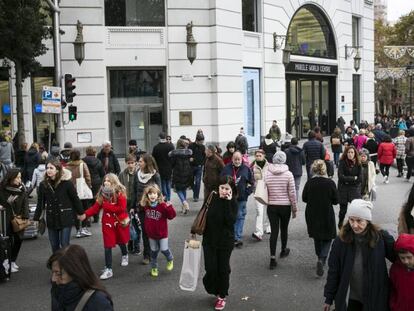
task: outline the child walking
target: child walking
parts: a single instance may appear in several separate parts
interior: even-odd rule
[[[149,241],[151,252],[150,256],[151,258],[151,276],[156,277],[158,276],[158,268],[157,259],[159,251],[163,253],[167,260],[167,264],[166,269],[169,271],[173,270],[173,256],[168,246],[168,230],[167,219],[171,220],[176,217],[176,212],[172,205],[165,203],[160,189],[155,185],[150,185],[145,188],[140,205],[144,207],[145,215],[145,220],[144,225]]]
[[[129,217],[126,209],[127,201],[125,192],[125,188],[120,182],[118,178],[115,174],[110,173],[105,176],[100,190],[97,196],[96,201],[93,206],[86,210],[84,214],[78,217],[83,222],[87,217],[91,217],[100,212],[101,207],[103,209],[102,222],[102,229],[105,253],[105,268],[99,279],[105,280],[110,278],[113,276],[112,267],[112,249],[118,244],[121,250],[122,255],[121,266],[128,266],[128,256],[126,244],[127,244],[130,238],[129,223]]]

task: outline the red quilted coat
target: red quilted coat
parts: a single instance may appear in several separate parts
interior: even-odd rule
[[[102,229],[104,244],[104,248],[112,248],[119,244],[125,244],[129,242],[130,236],[129,225],[123,228],[119,222],[128,217],[128,214],[126,208],[126,203],[127,203],[125,195],[119,193],[117,203],[112,203],[104,199],[101,205],[97,202],[92,206],[84,212],[88,218],[100,212],[101,207],[103,209],[102,220]]]
[[[378,160],[380,164],[392,165],[396,157],[397,151],[395,145],[391,142],[384,142],[379,145],[379,146],[377,154],[378,154]]]

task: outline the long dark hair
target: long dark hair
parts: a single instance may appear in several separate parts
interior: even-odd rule
[[[21,173],[20,169],[16,168],[13,168],[8,170],[6,175],[1,183],[2,188],[7,187],[5,186],[10,186],[12,181],[17,177],[19,173]]]
[[[148,173],[154,173],[154,171],[158,172],[158,167],[156,162],[152,155],[146,153],[142,155],[141,154],[141,159],[144,161],[145,165],[144,170],[143,168],[143,173],[147,174]]]
[[[63,174],[63,168],[59,160],[55,159],[52,160],[47,162],[46,167],[47,170],[47,165],[50,164],[54,166],[56,168],[57,172],[55,176],[55,179],[53,180],[49,177],[47,173],[45,173],[45,177],[44,180],[49,184],[53,186],[57,185],[60,181]]]
[[[222,185],[227,184],[231,187],[232,191],[232,199],[236,200],[238,196],[237,186],[236,185],[232,176],[220,176],[219,181],[219,185]]]
[[[414,183],[413,186],[412,186],[407,200],[404,204],[402,209],[402,213],[404,214],[406,220],[411,213],[413,209],[414,205]]]
[[[375,248],[376,245],[380,238],[381,233],[380,232],[380,228],[369,221],[368,222],[367,226],[365,230],[365,235],[366,241],[370,248]],[[344,225],[343,225],[341,229],[339,234],[339,238],[345,243],[353,243],[354,239],[354,233],[350,224],[348,222]]]
[[[105,288],[101,283],[92,269],[87,255],[85,251],[80,245],[72,244],[55,252],[47,261],[47,268],[52,270],[52,264],[56,261],[59,265],[60,269],[63,269],[73,280],[79,287],[85,291],[89,289],[93,289],[104,292],[110,300],[112,298]]]
[[[349,146],[347,146],[341,156],[340,160],[347,162],[349,161],[347,154],[350,149],[353,149],[355,154],[355,158],[354,156],[355,162],[355,166],[359,166],[361,165],[360,160],[359,154],[355,146],[351,145]]]

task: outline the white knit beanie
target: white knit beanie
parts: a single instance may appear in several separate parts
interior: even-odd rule
[[[278,151],[273,155],[272,162],[275,164],[284,164],[286,161],[286,153],[282,151]]]
[[[347,212],[347,217],[356,217],[367,220],[368,221],[372,221],[372,214],[373,204],[369,201],[368,201],[361,199],[354,199],[349,206]]]

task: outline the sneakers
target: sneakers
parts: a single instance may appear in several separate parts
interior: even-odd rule
[[[149,258],[145,258],[142,260],[142,264],[144,265],[148,265],[150,262]]]
[[[316,272],[317,276],[322,277],[324,273],[324,271],[323,262],[320,260],[318,260],[316,267]]]
[[[81,235],[84,236],[90,236],[93,234],[85,227],[81,229]]]
[[[252,233],[252,238],[258,241],[262,241],[262,237],[256,234],[257,233]]]
[[[174,266],[173,264],[173,260],[169,261],[168,260],[166,267],[167,271],[172,271]]]
[[[274,270],[277,266],[277,262],[275,258],[271,258],[270,261],[269,269],[272,270]]]
[[[77,238],[81,238],[82,236],[81,230],[78,230],[75,236]]]
[[[389,182],[389,177],[387,176],[386,175],[384,179],[385,181],[384,180],[385,184],[388,184]]]
[[[215,304],[215,310],[222,310],[224,309],[226,304],[226,300],[223,298],[218,297]]]
[[[18,265],[14,262],[11,262],[11,272],[14,273],[19,272],[19,266],[16,266]]]
[[[158,269],[156,268],[152,268],[150,273],[152,277],[158,277]]]
[[[189,210],[189,205],[187,201],[184,201],[182,205],[182,212],[185,216],[188,212]]]
[[[132,255],[136,256],[141,254],[141,250],[137,248],[135,248],[131,250],[130,253]]]
[[[113,277],[113,274],[112,269],[106,268],[105,268],[103,272],[100,276],[101,281],[102,280],[105,280]]]
[[[125,256],[122,256],[121,262],[121,266],[128,266],[128,255],[123,255]]]
[[[280,253],[280,258],[284,258],[288,256],[290,252],[290,249],[288,248],[283,249]]]
[[[235,240],[234,246],[237,248],[242,248],[243,246],[243,242],[240,240],[236,241]]]

